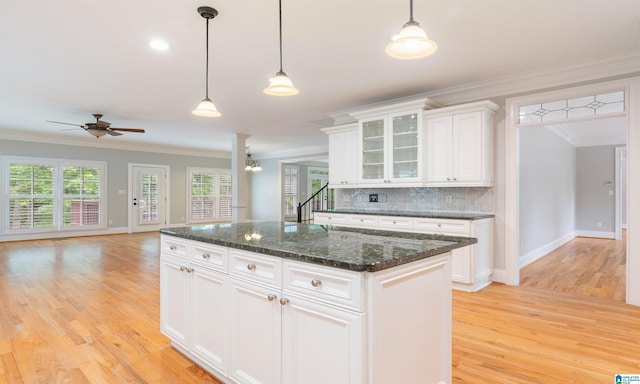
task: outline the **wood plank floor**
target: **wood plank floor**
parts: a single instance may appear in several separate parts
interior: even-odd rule
[[[156,233],[22,242],[0,243],[0,383],[217,383],[215,379],[170,347],[169,341],[159,331],[159,237]],[[531,287],[512,287],[495,284],[477,293],[453,292],[453,383],[612,383],[614,373],[640,373],[640,308],[613,301]]]
[[[623,238],[620,240],[577,237],[545,256],[521,269],[520,276],[520,282],[522,286],[536,287],[561,292],[566,292],[609,299],[624,302],[626,298],[626,231],[622,230]]]

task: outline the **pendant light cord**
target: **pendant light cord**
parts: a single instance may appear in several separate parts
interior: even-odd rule
[[[209,79],[208,81],[209,73],[209,18],[206,18],[206,82],[205,86],[206,92],[205,91],[206,99],[209,99],[208,94],[208,87]]]
[[[279,0],[279,46],[280,68],[280,72],[283,72],[282,63],[282,9],[281,4],[282,0]]]
[[[410,0],[410,17],[409,22],[413,22],[414,21],[413,16],[413,0]]]

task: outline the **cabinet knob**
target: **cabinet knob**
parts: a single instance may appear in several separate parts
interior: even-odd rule
[[[185,270],[189,273],[190,273],[194,272],[194,268],[189,267]]]
[[[187,267],[183,266],[180,266],[180,271],[184,271],[188,268]]]
[[[392,221],[392,225],[393,223],[395,226],[396,222],[397,221]]]
[[[255,270],[256,269],[256,265],[254,264],[248,264],[247,267],[248,270],[251,271]]]
[[[283,304],[283,306],[289,303],[289,299],[285,298],[281,298],[279,301],[282,306]]]
[[[277,295],[275,294],[269,294],[267,297],[269,301],[273,301],[277,299]]]
[[[317,279],[313,279],[311,282],[311,285],[314,287],[318,287],[322,285],[322,284],[321,280]]]
[[[457,178],[453,178],[453,181],[457,181]]]
[[[177,246],[175,245],[170,245],[170,250],[176,250],[177,248]]]
[[[449,178],[445,179],[448,181],[451,181],[451,179]]]
[[[443,225],[439,223],[438,222],[437,226],[440,227]]]
[[[208,259],[210,258],[210,254],[208,253],[203,253],[202,256],[203,259]]]

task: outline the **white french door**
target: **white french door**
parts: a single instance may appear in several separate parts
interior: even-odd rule
[[[140,165],[130,164],[129,167],[130,185],[129,204],[129,224],[130,232],[141,232],[156,231],[168,226],[168,210],[167,185],[169,174],[169,166]]]

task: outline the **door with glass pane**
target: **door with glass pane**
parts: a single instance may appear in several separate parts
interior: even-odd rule
[[[131,166],[131,175],[132,195],[130,199],[130,209],[131,215],[130,219],[132,232],[156,231],[167,226],[166,220],[167,216],[166,186],[168,174],[168,167],[162,166]]]

